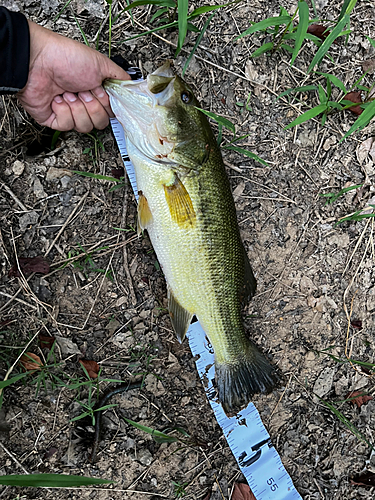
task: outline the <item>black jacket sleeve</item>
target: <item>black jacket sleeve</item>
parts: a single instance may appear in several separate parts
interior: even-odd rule
[[[30,42],[28,23],[26,19],[22,14],[15,12],[11,12],[4,7],[0,7],[0,94],[12,94],[17,92],[23,88],[27,82],[29,68]]]

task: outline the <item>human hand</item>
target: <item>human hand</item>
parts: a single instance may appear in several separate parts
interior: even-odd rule
[[[102,129],[108,124],[109,118],[114,116],[111,110],[108,96],[101,85],[104,79],[109,78],[124,80],[129,80],[131,76],[104,55],[76,41],[57,34],[29,21],[30,37],[30,66],[27,84],[17,95],[20,102],[27,112],[40,124],[56,130],[64,131],[73,129],[83,133],[90,132],[93,128]]]

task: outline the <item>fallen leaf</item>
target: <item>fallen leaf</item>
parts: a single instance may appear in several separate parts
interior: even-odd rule
[[[348,394],[345,399],[350,399],[350,402],[357,406],[359,408],[364,404],[371,400],[373,400],[373,397],[365,394],[364,395],[363,391],[353,391]]]
[[[54,447],[50,447],[45,453],[44,455],[44,459],[47,460],[58,451],[58,449]]]
[[[356,151],[357,159],[362,166],[363,161],[368,157],[369,153],[371,157],[373,162],[375,161],[375,138],[373,137],[369,137],[369,138],[362,142],[358,147]]]
[[[350,101],[354,103],[362,103],[362,100],[361,93],[356,91],[352,91],[345,95],[344,99]],[[356,115],[360,115],[363,111],[363,109],[359,106],[353,106],[349,108],[347,109]]]
[[[375,70],[375,59],[369,59],[362,62],[361,65],[364,72],[371,72]]]
[[[88,374],[91,379],[95,379],[98,377],[98,373],[100,368],[97,362],[96,362],[92,360],[80,359],[79,361],[81,365],[85,368],[88,373]]]
[[[49,274],[50,268],[48,261],[44,257],[38,256],[37,257],[27,258],[20,258],[18,259],[20,271],[16,262],[8,272],[8,277],[21,277],[20,270],[24,276],[28,276],[34,273]]]
[[[375,486],[375,475],[373,472],[369,471],[365,471],[364,473],[361,473],[357,475],[350,479],[350,483],[353,485],[364,486],[368,486],[372,487]]]
[[[312,24],[307,28],[307,33],[309,33],[319,38],[323,41],[325,40],[330,33],[325,26],[317,24]]]
[[[44,348],[51,349],[56,339],[52,336],[46,336],[42,334],[39,334],[38,336],[41,348]]]
[[[352,328],[357,329],[362,329],[362,321],[360,320],[351,320],[350,324]]]
[[[243,483],[235,483],[232,495],[232,500],[256,500],[256,499],[250,488],[247,484]]]
[[[205,497],[204,496],[203,500],[210,500],[212,492],[213,491],[209,490]]]
[[[34,372],[38,370],[40,370],[43,365],[39,356],[30,352],[27,352],[21,356],[20,361],[21,366],[26,370],[24,371],[30,371]]]
[[[125,176],[125,173],[124,168],[113,168],[112,170],[111,168],[111,173],[112,177],[116,178],[116,179],[120,180],[120,178]]]

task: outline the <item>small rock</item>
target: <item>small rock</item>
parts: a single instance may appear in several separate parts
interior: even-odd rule
[[[82,355],[82,354],[77,345],[71,339],[63,337],[57,336],[55,336],[56,341],[58,344],[60,348],[62,353],[68,355],[73,354],[77,354]]]
[[[25,167],[24,163],[18,160],[17,160],[13,163],[12,168],[12,170],[13,174],[17,177],[21,176],[25,168]]]
[[[50,167],[47,172],[46,177],[46,181],[49,182],[61,179],[66,176],[72,176],[72,172],[66,169],[53,167]]]
[[[131,332],[127,331],[121,331],[112,338],[111,341],[112,343],[122,349],[129,349],[134,345],[135,341],[135,340]]]
[[[317,396],[322,397],[328,393],[331,389],[335,372],[334,368],[327,367],[321,372],[314,384],[313,391]],[[317,403],[318,398],[314,397]]]
[[[20,229],[21,231],[25,231],[38,222],[39,217],[37,213],[38,212],[32,211],[25,214],[19,218],[19,223]]]
[[[114,319],[111,319],[106,327],[106,330],[108,330],[110,336],[113,336],[114,332],[121,326],[121,323],[117,320],[113,318]]]
[[[137,456],[137,460],[143,465],[148,466],[152,464],[153,459],[152,455],[148,449],[142,449],[138,451]]]
[[[68,175],[64,175],[60,180],[61,185],[63,189],[65,189],[67,188],[70,181],[70,177]]]
[[[145,379],[145,386],[146,390],[156,396],[160,396],[165,394],[167,392],[166,391],[161,381],[157,379],[154,375],[150,374],[148,374]]]
[[[46,197],[47,195],[45,192],[43,187],[39,179],[40,178],[36,178],[33,185],[33,192],[37,199],[42,199]]]

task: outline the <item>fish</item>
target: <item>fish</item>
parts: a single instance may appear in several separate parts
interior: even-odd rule
[[[213,348],[215,357],[215,381],[217,396],[226,413],[245,406],[256,393],[269,393],[279,380],[277,370],[246,335],[242,319],[242,303],[253,297],[256,289],[256,281],[240,235],[233,197],[219,147],[206,117],[190,86],[174,72],[168,61],[142,81],[105,80],[104,86],[109,96],[112,110],[124,129],[128,155],[134,166],[138,191],[138,231],[147,231],[167,282],[168,310],[178,340],[182,343],[194,314],[200,322]]]

